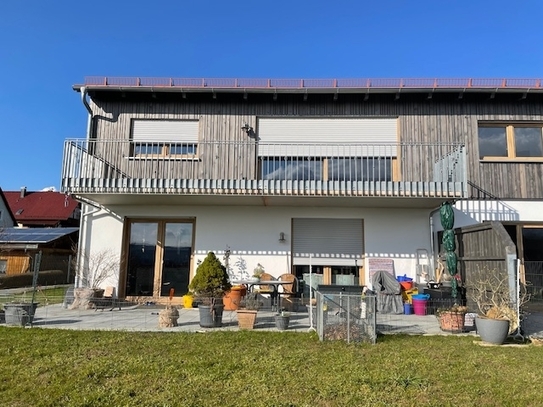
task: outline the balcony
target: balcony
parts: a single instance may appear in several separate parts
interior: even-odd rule
[[[312,144],[269,144],[252,141],[235,142],[201,141],[196,144],[110,140],[69,139],[65,141],[62,174],[62,192],[80,195],[121,194],[142,194],[246,196],[339,197],[395,197],[457,199],[467,197],[464,145],[456,144],[439,144],[402,143],[394,144],[342,144],[334,143]]]

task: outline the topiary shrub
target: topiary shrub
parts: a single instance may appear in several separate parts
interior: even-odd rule
[[[194,293],[196,297],[203,299],[222,298],[225,292],[231,289],[231,285],[227,271],[225,266],[222,265],[213,252],[209,252],[205,259],[197,268],[195,277],[192,280],[189,285],[189,289]]]

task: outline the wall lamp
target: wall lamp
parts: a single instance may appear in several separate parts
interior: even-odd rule
[[[245,123],[244,126],[243,126],[240,128],[248,134],[252,134],[253,130],[253,127],[249,126],[248,123]]]
[[[286,233],[280,232],[279,237],[279,241],[280,243],[284,243],[286,241],[285,234]]]

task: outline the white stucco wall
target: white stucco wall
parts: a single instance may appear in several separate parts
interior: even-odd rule
[[[455,220],[454,227],[460,227],[467,226],[485,221],[509,221],[532,222],[543,222],[543,202],[539,201],[472,201],[459,201],[454,205],[455,211]],[[434,217],[435,231],[441,231],[442,229],[439,218],[439,213],[435,213]]]
[[[369,274],[367,259],[372,258],[393,258],[396,275],[406,275],[415,278],[416,249],[424,249],[430,252],[429,209],[365,208],[287,207],[186,206],[158,206],[150,207],[128,206],[119,206],[111,208],[117,217],[102,211],[84,216],[84,224],[81,244],[85,246],[89,241],[92,252],[107,249],[117,251],[120,260],[121,252],[123,225],[121,220],[125,217],[134,218],[195,218],[195,254],[194,269],[198,260],[203,260],[208,251],[214,251],[221,260],[227,246],[231,251],[230,263],[235,273],[240,271],[234,264],[241,258],[246,261],[247,269],[251,274],[257,263],[262,264],[267,272],[277,276],[291,270],[291,219],[300,217],[315,218],[360,218],[364,220],[364,235],[366,279]],[[279,242],[279,236],[282,231],[287,241],[283,243]]]

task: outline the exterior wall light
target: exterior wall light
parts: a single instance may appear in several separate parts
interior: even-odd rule
[[[248,123],[245,123],[244,126],[243,126],[240,128],[248,134],[251,134],[253,131],[253,127],[249,126]]]
[[[286,233],[280,232],[279,237],[279,242],[284,243],[286,241],[285,234]]]

